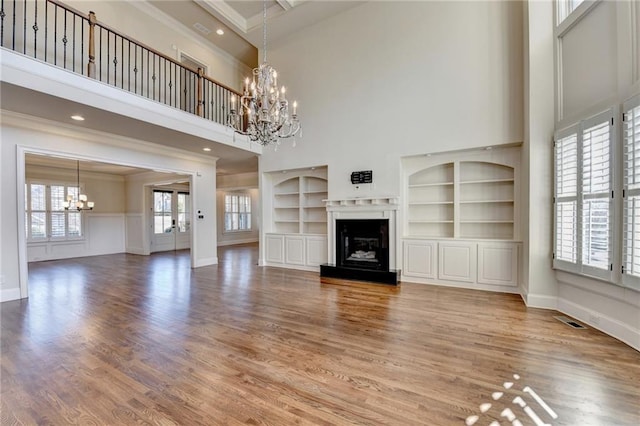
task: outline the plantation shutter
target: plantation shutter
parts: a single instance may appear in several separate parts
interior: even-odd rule
[[[609,276],[608,272],[604,275],[602,271],[610,271],[611,265],[611,194],[612,185],[611,172],[611,136],[612,126],[610,118],[605,118],[604,121],[586,123],[582,132],[582,195],[581,199],[582,215],[582,237],[581,248],[583,268],[586,272],[600,276]]]
[[[555,190],[555,260],[575,264],[578,256],[577,231],[577,221],[578,155],[577,132],[556,140],[555,147],[555,179],[556,183]]]
[[[623,149],[624,153],[623,176],[624,199],[623,204],[623,282],[640,289],[640,97],[631,103],[625,104],[623,119]]]

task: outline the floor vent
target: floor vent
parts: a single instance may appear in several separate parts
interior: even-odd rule
[[[586,327],[572,319],[568,317],[562,316],[555,316],[554,318],[576,329],[586,329]]]

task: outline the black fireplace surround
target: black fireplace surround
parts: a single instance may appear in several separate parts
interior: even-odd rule
[[[369,281],[391,284],[398,284],[398,273],[389,269],[389,219],[336,219],[336,233],[335,237],[336,245],[336,265],[329,264],[321,265],[321,277],[330,277]]]

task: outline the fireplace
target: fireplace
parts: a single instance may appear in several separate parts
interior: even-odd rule
[[[337,219],[336,224],[336,266],[343,267],[388,271],[389,267],[389,219]]]
[[[363,198],[331,200],[327,200],[328,226],[328,239],[329,263],[320,266],[320,273],[321,277],[357,280],[397,285],[399,281],[400,271],[396,270],[396,212],[398,208],[397,198],[392,197]]]

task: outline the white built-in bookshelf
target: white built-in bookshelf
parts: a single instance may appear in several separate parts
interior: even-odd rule
[[[458,160],[454,154],[450,161],[433,164],[433,160],[425,157],[423,169],[419,166],[421,162],[413,160],[411,173],[407,174],[405,195],[406,199],[405,237],[483,239],[512,240],[516,238],[516,160],[512,163],[501,158],[494,159],[488,154],[485,159],[474,160],[472,156],[465,154]]]
[[[521,153],[520,146],[513,146],[479,148],[471,150],[407,157],[402,160],[404,182],[402,191],[403,211],[402,279],[410,281],[428,283],[439,283],[488,290],[517,291],[521,250],[519,223],[519,168]]]
[[[326,208],[323,200],[327,199],[327,179],[322,177],[301,175],[287,178],[273,186],[273,232],[284,234],[327,234],[327,219]]]

